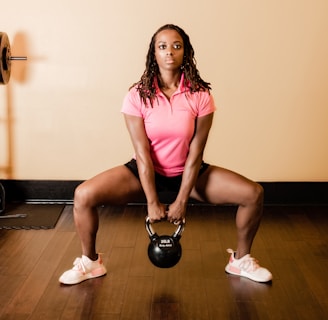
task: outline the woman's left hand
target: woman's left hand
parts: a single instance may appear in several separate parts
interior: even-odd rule
[[[172,223],[176,224],[180,224],[181,222],[185,220],[186,210],[187,205],[184,203],[179,202],[175,201],[168,207],[167,212],[167,220]]]

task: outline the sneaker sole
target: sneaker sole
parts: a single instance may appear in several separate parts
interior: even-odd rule
[[[229,263],[224,270],[229,274],[230,274],[247,278],[253,281],[258,282],[264,283],[269,282],[272,280],[272,276],[269,278],[265,280],[254,277],[253,276],[248,274],[249,273],[242,271],[244,270],[240,270],[240,272],[236,272],[230,269]]]
[[[71,285],[78,284],[84,281],[95,278],[105,276],[107,273],[107,271],[105,271],[101,268],[94,270],[91,272],[81,276],[80,278],[75,280],[76,281],[66,281],[63,279],[59,278],[59,282],[66,285]]]

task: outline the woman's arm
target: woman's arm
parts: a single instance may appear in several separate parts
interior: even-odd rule
[[[147,199],[148,211],[148,215],[152,221],[159,220],[166,216],[165,210],[165,206],[159,202],[158,196],[156,191],[155,182],[155,176],[153,164],[152,160],[150,156],[150,147],[149,143],[148,138],[145,131],[143,119],[140,117],[124,114],[126,125],[130,135],[133,146],[135,151],[138,170],[140,181]]]
[[[171,222],[178,221],[184,218],[187,204],[190,194],[190,193],[196,182],[203,157],[203,153],[205,148],[208,136],[212,123],[213,117],[213,113],[204,116],[196,119],[196,127],[194,136],[191,142],[188,156],[186,160],[184,172],[183,173],[181,186],[176,199],[169,208],[168,214],[168,218]]]

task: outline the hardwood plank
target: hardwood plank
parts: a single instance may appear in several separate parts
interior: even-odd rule
[[[102,279],[103,285],[97,294],[98,298],[95,302],[95,313],[106,314],[111,316],[115,314],[121,314],[123,306],[123,302],[126,297],[126,290],[129,279],[129,275],[132,258],[133,248],[118,248],[113,248],[109,258],[107,261],[106,266],[109,273]]]
[[[225,271],[224,269],[228,261],[228,254],[226,255],[222,252],[222,248],[219,241],[202,241],[200,251],[203,271],[202,272],[202,276],[205,279],[211,278],[212,279],[225,278]]]
[[[37,254],[36,249],[32,244],[35,243],[34,237],[35,233],[31,230],[9,230],[7,231],[3,231],[3,235],[2,239],[4,239],[3,243],[0,248],[0,256],[1,254],[0,266],[1,274],[5,274],[9,276],[13,271],[15,274],[19,274],[17,268],[28,268],[34,262],[29,260],[29,254]],[[24,262],[29,263],[25,266]],[[31,246],[29,244],[31,243]]]
[[[23,283],[20,289],[8,306],[6,313],[11,315],[16,314],[28,314],[32,313],[43,294],[45,289],[55,270],[61,257],[59,254],[53,255],[57,248],[65,248],[73,235],[70,233],[55,233],[50,239],[51,241],[47,247],[46,251],[42,252],[33,269],[27,278]],[[44,235],[43,231],[39,230],[35,232],[37,240],[39,234]],[[48,229],[45,233],[50,231]]]
[[[46,287],[43,294],[40,298],[38,303],[32,313],[31,319],[43,319],[47,318],[60,319],[62,313],[72,293],[72,287],[70,286],[61,285],[58,281],[59,276],[66,270],[72,267],[73,260],[75,259],[76,253],[80,251],[80,245],[79,240],[74,232],[59,232],[58,236],[66,238],[65,246],[61,247],[58,253],[58,264],[53,273],[48,285]]]
[[[75,232],[74,218],[73,215],[73,205],[66,205],[62,212],[61,216],[58,221],[56,226],[56,230],[58,231],[65,232]]]
[[[92,318],[87,319],[87,320],[91,319],[89,320],[119,320],[121,319],[119,314],[105,314],[93,313],[91,317]]]
[[[184,250],[184,259],[180,263],[180,269],[179,284],[181,288],[180,296],[181,312],[181,319],[196,319],[200,320],[204,319],[208,319],[209,316],[208,309],[206,292],[203,279],[200,275],[202,274],[202,262],[201,255],[199,250]]]
[[[143,208],[139,206],[127,206],[124,211],[122,215],[120,220],[118,221],[117,226],[118,231],[116,234],[114,242],[114,247],[134,247],[135,245],[138,232],[141,226],[143,226],[144,220],[145,215],[142,216],[142,212]]]
[[[6,314],[6,310],[7,306],[19,290],[21,286],[21,283],[25,281],[26,280],[26,276],[19,276],[11,277],[7,275],[1,274],[0,275],[0,319],[6,319],[7,315]]]
[[[153,276],[154,272],[154,267],[150,261],[148,257],[148,246],[150,242],[149,235],[145,228],[145,220],[143,216],[141,216],[137,223],[138,225],[138,230],[136,234],[136,242],[134,248],[131,266],[129,275],[132,277],[137,276]],[[160,225],[159,222],[156,226]]]
[[[152,308],[150,316],[150,319],[159,320],[170,320],[175,319],[173,320],[178,320],[180,319],[179,310],[179,303],[165,302],[157,302],[159,303],[154,303],[152,304]]]
[[[29,274],[34,268],[39,259],[40,255],[44,253],[48,245],[56,234],[55,230],[37,230],[40,232],[33,232],[32,230],[26,230],[26,234],[27,232],[32,231],[32,233],[26,237],[30,240],[25,239],[20,243],[13,243],[12,245],[17,247],[14,254],[6,263],[7,270],[5,273],[9,275],[13,275],[13,272],[18,275],[23,274]]]
[[[226,277],[224,278],[205,278],[204,282],[206,293],[208,309],[208,319],[238,319],[238,306],[234,298],[234,294],[230,290],[229,282]]]
[[[161,268],[153,267],[154,271],[153,281],[152,304],[161,303],[170,303],[174,304],[179,303],[180,299],[180,293],[185,289],[181,287],[181,268],[184,268],[178,264],[171,268]]]
[[[151,277],[130,277],[127,284],[126,293],[123,302],[121,315],[120,319],[124,320],[137,319],[149,319],[150,315],[151,303],[152,292],[153,282]]]
[[[310,206],[308,207],[304,207],[304,209],[311,220],[315,225],[318,232],[322,238],[327,240],[328,243],[328,232],[327,234],[328,226],[328,206],[318,206],[312,207],[314,206]]]
[[[94,312],[94,304],[97,298],[97,294],[104,284],[104,277],[100,277],[92,280],[93,281],[85,281],[77,285],[69,287],[71,293],[68,298],[64,309],[59,318],[64,320],[74,319],[91,319]]]
[[[310,241],[295,241],[293,244],[294,248],[292,251],[292,256],[297,263],[298,268],[303,276],[302,281],[300,284],[302,292],[297,293],[303,295],[308,293],[311,297],[305,297],[304,300],[307,299],[309,304],[315,306],[314,308],[306,308],[304,311],[301,304],[297,311],[301,314],[307,315],[309,320],[310,316],[314,319],[314,318],[318,317],[325,307],[324,303],[320,303],[328,297],[328,286],[327,288],[328,277],[327,273],[328,267],[328,260],[314,255],[311,249]]]
[[[71,296],[73,287],[65,286],[61,286],[58,282],[58,278],[53,276],[44,292],[40,298],[38,303],[35,307],[29,318],[30,320],[39,319],[60,319],[63,312]]]

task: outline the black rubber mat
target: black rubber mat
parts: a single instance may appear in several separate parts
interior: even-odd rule
[[[6,205],[6,209],[0,216],[0,229],[51,229],[55,227],[58,220],[65,206],[61,204],[18,204],[12,205]]]

